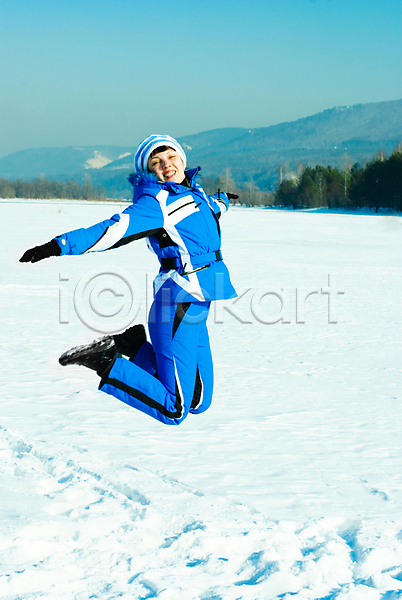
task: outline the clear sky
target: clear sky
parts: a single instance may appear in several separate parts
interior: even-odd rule
[[[25,148],[75,145],[135,145],[151,132],[181,136],[223,127],[263,127],[308,116],[332,107],[402,98],[402,0],[184,0],[0,0],[0,157]]]

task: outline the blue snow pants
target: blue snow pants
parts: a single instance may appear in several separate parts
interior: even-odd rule
[[[106,379],[101,380],[99,389],[166,424],[179,425],[189,413],[198,414],[208,409],[212,401],[213,383],[213,366],[206,321],[211,302],[193,302],[173,304],[154,301],[150,309],[148,325],[151,342],[145,343],[132,361],[117,357]]]

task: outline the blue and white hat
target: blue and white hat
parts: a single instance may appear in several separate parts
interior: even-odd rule
[[[186,156],[182,147],[175,139],[167,135],[152,134],[141,142],[138,147],[134,157],[134,167],[136,172],[148,170],[148,160],[152,152],[157,148],[163,146],[167,146],[172,148],[177,151],[186,168]]]

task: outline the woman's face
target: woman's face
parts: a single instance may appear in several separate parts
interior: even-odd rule
[[[154,154],[148,161],[148,170],[155,173],[159,180],[162,181],[180,183],[184,180],[185,176],[184,169],[184,165],[178,153],[174,149],[168,148],[167,150]]]

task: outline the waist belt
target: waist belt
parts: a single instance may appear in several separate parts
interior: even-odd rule
[[[210,263],[223,260],[221,250],[215,251],[203,254],[202,255],[190,256],[191,263],[196,271],[197,270],[207,267],[209,262]],[[173,258],[161,258],[160,261],[163,270],[180,269],[182,266],[182,260],[178,257]]]

